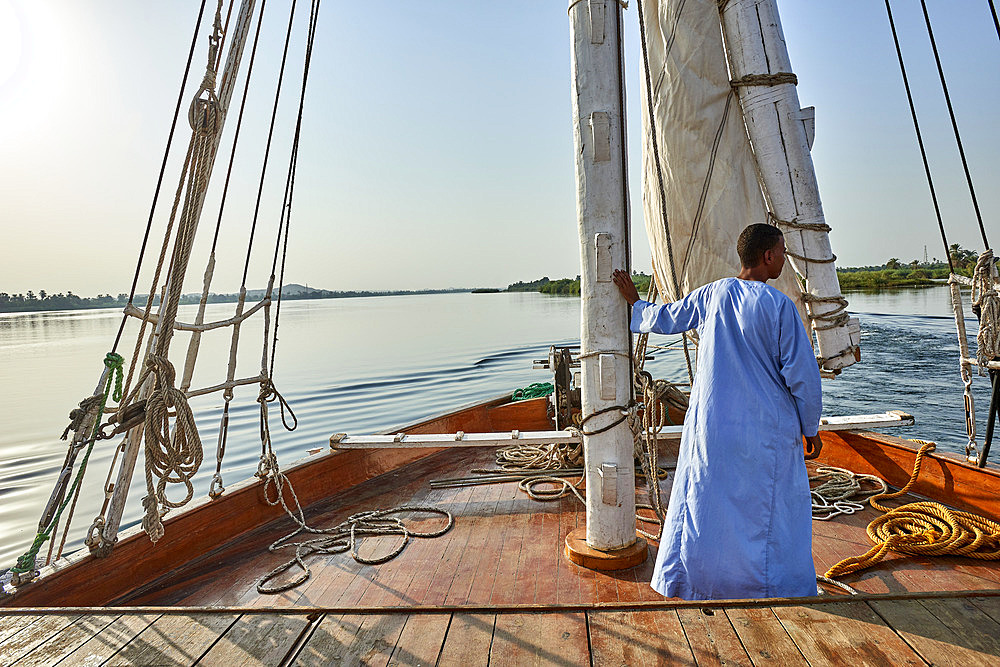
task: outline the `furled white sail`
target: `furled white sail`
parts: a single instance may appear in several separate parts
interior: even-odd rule
[[[736,92],[731,86],[722,37],[717,0],[646,0],[643,4],[654,120],[651,126],[648,108],[650,93],[642,76],[644,195],[645,217],[657,286],[667,300],[675,300],[702,285],[740,272],[735,242],[745,225],[767,221],[767,212]],[[789,265],[778,280],[770,283],[792,298],[808,326],[808,321],[796,274]],[[660,192],[661,174],[666,212],[664,219]],[[654,128],[660,175],[654,156]]]

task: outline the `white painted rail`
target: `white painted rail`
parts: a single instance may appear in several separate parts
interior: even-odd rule
[[[424,448],[477,447],[498,447],[516,444],[536,445],[553,444],[575,444],[580,442],[580,435],[569,431],[511,431],[509,432],[434,434],[406,434],[349,436],[345,434],[336,434],[330,438],[330,448],[337,449]],[[819,431],[831,431],[909,426],[914,424],[913,416],[901,411],[891,411],[877,414],[827,417],[822,419],[819,427]],[[666,426],[659,432],[658,441],[680,440],[683,426]]]

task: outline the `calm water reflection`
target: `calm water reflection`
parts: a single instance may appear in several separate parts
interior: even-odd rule
[[[450,294],[286,302],[282,307],[276,383],[299,417],[300,427],[292,434],[277,428],[273,434],[278,455],[286,464],[304,455],[308,448],[325,446],[330,433],[378,431],[548,378],[545,371],[532,371],[531,360],[544,357],[550,344],[567,344],[579,341],[579,299],[531,294]],[[10,565],[33,539],[37,521],[65,455],[65,443],[59,440],[69,410],[94,387],[121,317],[116,310],[0,315],[0,382],[7,400],[0,431],[0,570]],[[851,310],[862,316],[864,361],[837,379],[825,382],[825,414],[855,414],[901,408],[917,416],[917,426],[893,431],[902,436],[935,439],[945,448],[958,452],[964,445],[964,421],[954,328],[946,287],[867,295],[850,295]],[[237,390],[223,475],[228,484],[252,475],[258,456],[256,389]],[[76,514],[75,547],[100,506],[113,445],[98,442]],[[230,334],[221,330],[204,335],[194,386],[212,385],[225,378]],[[192,401],[206,448],[205,463],[196,487],[199,494],[206,493],[211,476],[221,399],[213,395]],[[238,374],[248,377],[258,372],[263,331],[258,322],[244,326]],[[648,365],[656,377],[683,378],[682,359],[661,356]],[[129,526],[141,518],[142,475],[132,489],[125,520]],[[981,431],[988,399],[987,382],[976,381]],[[208,319],[223,319],[232,315],[233,304],[210,305]],[[192,321],[195,307],[181,307],[180,320]],[[187,348],[185,335],[173,344],[178,356]],[[119,351],[130,355],[131,343]]]

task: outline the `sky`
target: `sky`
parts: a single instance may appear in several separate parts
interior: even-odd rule
[[[336,290],[376,290],[495,286],[539,278],[573,277],[579,273],[570,89],[570,45],[566,3],[513,0],[504,3],[391,0],[375,4],[323,1],[306,101],[285,281]],[[153,3],[117,0],[0,0],[0,292],[72,291],[82,296],[129,291],[198,9],[198,0]],[[880,264],[890,257],[910,260],[943,255],[882,1],[778,0],[801,103],[817,109],[813,155],[834,250],[841,266]],[[1000,44],[985,0],[927,0],[988,234],[1000,232],[996,126],[1000,77]],[[269,0],[222,230],[213,292],[235,292],[240,283],[290,2]],[[893,8],[951,244],[983,249],[918,3],[896,0]],[[263,288],[269,273],[300,83],[308,3],[299,1],[247,286]],[[649,271],[649,252],[642,223],[638,21],[634,5],[624,12],[634,268]],[[198,291],[215,223],[228,148],[222,149],[184,291]],[[189,132],[182,123],[169,165],[138,292],[146,291]],[[185,104],[204,72],[206,41],[200,38]],[[236,98],[222,143],[228,146],[235,127]]]

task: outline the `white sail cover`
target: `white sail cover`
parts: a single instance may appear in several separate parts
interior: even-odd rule
[[[722,37],[717,0],[647,0],[643,2],[657,146],[665,196],[667,228],[662,211],[659,178],[654,157],[653,137],[647,108],[650,92],[642,79],[643,130],[644,212],[657,288],[667,301],[676,300],[702,285],[740,272],[740,262],[735,248],[739,234],[748,224],[767,221],[767,213],[737,95],[731,87]],[[771,283],[794,301],[804,322],[808,322],[796,275],[788,264],[779,279]],[[674,255],[668,251],[668,232]],[[675,290],[674,271],[681,293]]]

